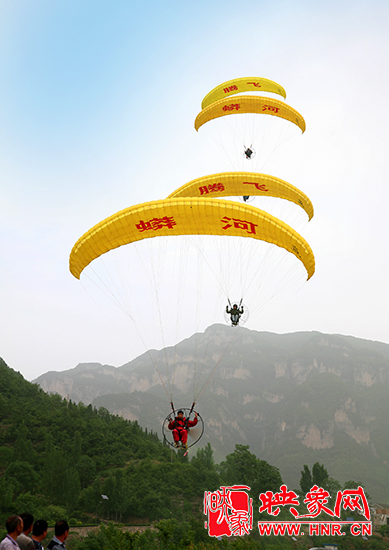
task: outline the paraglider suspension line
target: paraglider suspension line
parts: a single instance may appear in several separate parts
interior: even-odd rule
[[[210,381],[214,373],[218,367],[223,358],[232,342],[233,338],[236,336],[237,332],[235,332],[233,336],[230,339],[225,347],[223,352],[208,378],[204,384],[197,397],[197,401],[201,395],[202,395]],[[192,408],[195,405],[193,404]]]

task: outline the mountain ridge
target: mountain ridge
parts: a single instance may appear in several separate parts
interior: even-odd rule
[[[168,366],[177,365],[173,384],[174,405],[189,407],[194,400],[193,386],[199,397],[198,408],[205,420],[205,432],[202,443],[210,442],[219,461],[232,451],[236,443],[248,445],[256,455],[280,468],[283,479],[297,487],[302,463],[324,462],[332,476],[346,482],[349,478],[368,480],[368,491],[379,500],[388,500],[389,475],[387,466],[389,458],[389,407],[387,398],[389,387],[389,345],[351,336],[331,335],[310,331],[281,335],[268,332],[257,332],[241,327],[235,329],[221,325],[214,325],[172,347],[161,350],[152,350],[119,367],[85,365],[53,376],[43,375],[36,380],[45,391],[56,391],[64,397],[107,408],[110,412],[138,422],[144,427],[160,432],[160,427],[170,408],[169,401],[153,363],[161,370],[164,357]],[[164,384],[168,386],[168,377],[163,373]]]

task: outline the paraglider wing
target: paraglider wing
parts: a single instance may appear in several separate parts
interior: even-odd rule
[[[182,199],[168,199],[145,203],[127,208],[100,222],[81,237],[74,246],[70,254],[69,267],[74,277],[79,278],[84,268],[101,255],[120,246],[151,237],[183,235],[218,235],[247,237],[268,242],[283,248],[295,255],[303,264],[310,279],[316,267],[313,253],[307,242],[293,229],[283,222],[267,213],[252,206],[231,201],[212,199],[180,198]]]
[[[209,92],[204,98],[202,102],[201,108],[204,109],[213,103],[223,98],[236,94],[250,91],[259,92],[271,92],[280,95],[284,98],[286,98],[286,93],[283,87],[278,84],[277,83],[267,79],[255,77],[245,77],[241,78],[235,79],[222,83]]]
[[[198,178],[189,182],[170,194],[168,198],[187,197],[205,197],[209,198],[218,197],[247,196],[246,195],[266,196],[275,197],[288,200],[300,206],[307,214],[310,220],[313,216],[313,207],[309,198],[297,188],[290,184],[278,178],[264,174],[248,172],[226,172]]]
[[[304,134],[306,126],[304,119],[300,113],[285,103],[275,99],[264,97],[260,97],[243,95],[234,98],[218,100],[201,111],[197,116],[195,122],[195,126],[196,132],[204,124],[214,119],[228,115],[250,113],[254,113],[275,116],[289,121],[297,125]]]

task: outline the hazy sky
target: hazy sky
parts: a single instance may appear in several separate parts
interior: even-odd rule
[[[260,76],[279,82],[287,91],[287,102],[303,114],[308,128],[273,170],[273,174],[293,183],[310,196],[316,215],[303,231],[316,256],[316,275],[291,298],[278,316],[258,324],[247,322],[248,328],[281,332],[308,330],[346,334],[389,343],[387,314],[389,308],[387,235],[388,183],[389,175],[387,135],[389,121],[387,103],[389,52],[389,5],[381,1],[247,1],[243,3],[209,0],[183,3],[80,0],[0,0],[0,357],[30,380],[49,370],[66,370],[81,362],[94,361],[120,366],[134,356],[68,269],[69,252],[78,238],[94,224],[127,206],[164,197],[189,180],[221,170],[192,126],[203,97],[216,85],[237,76]]]

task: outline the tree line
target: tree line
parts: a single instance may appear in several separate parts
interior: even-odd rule
[[[213,548],[216,542],[211,540],[204,528],[203,501],[205,491],[214,491],[223,486],[248,485],[254,505],[254,527],[260,516],[258,509],[258,494],[268,491],[279,492],[282,481],[279,470],[251,453],[248,446],[239,445],[219,464],[215,464],[211,445],[198,449],[192,457],[186,457],[161,443],[157,434],[142,429],[137,422],[132,422],[111,414],[105,409],[73,403],[55,395],[49,395],[36,385],[30,383],[0,360],[0,515],[0,522],[3,526],[8,516],[27,511],[53,524],[60,519],[67,519],[71,525],[104,523],[100,530],[86,537],[74,539],[73,549],[86,550],[90,548],[148,548],[147,537],[161,548],[198,547]],[[323,465],[315,464],[311,470],[304,464],[300,483],[302,495],[316,482],[332,492],[341,485],[329,476]],[[127,533],[116,526],[106,526],[107,522],[126,523],[153,523],[156,527],[146,535]],[[250,543],[240,541],[227,543],[232,547]],[[254,541],[256,536],[254,532],[249,539]]]

